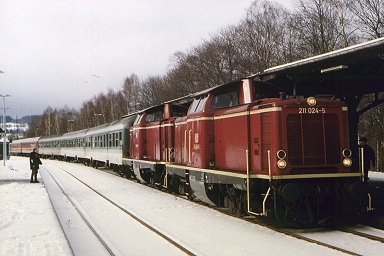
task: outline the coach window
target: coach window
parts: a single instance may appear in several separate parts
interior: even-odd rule
[[[238,105],[238,94],[235,92],[230,92],[228,93],[224,93],[216,95],[214,97],[210,105],[212,109],[215,109],[226,108]]]
[[[115,140],[115,146],[117,147],[121,146],[119,144],[119,135],[121,135],[117,132],[116,131]]]
[[[122,146],[122,132],[119,132],[119,146]]]

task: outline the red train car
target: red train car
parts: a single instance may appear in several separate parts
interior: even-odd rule
[[[133,171],[137,179],[143,182],[154,184],[163,184],[165,173],[165,163],[174,161],[174,153],[175,127],[174,123],[176,118],[181,116],[186,115],[188,108],[170,103],[166,103],[161,105],[146,109],[139,113],[133,125],[130,129],[130,153],[131,151],[130,160],[125,160],[125,164],[132,166]]]
[[[40,152],[38,151],[39,147],[39,141],[40,137],[31,137],[33,138],[28,138],[16,140],[12,141],[10,151],[11,155],[19,155],[26,156],[30,154],[33,150],[35,148],[37,148],[37,152]]]

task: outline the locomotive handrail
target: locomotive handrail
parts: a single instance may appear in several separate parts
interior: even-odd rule
[[[250,215],[251,214],[259,216],[267,216],[266,209],[266,202],[267,198],[269,195],[271,189],[270,185],[266,193],[263,200],[263,209],[261,213],[258,213],[251,211],[250,206],[250,177],[249,158],[249,150],[246,150],[246,160],[247,180],[247,211]],[[270,161],[270,150],[268,150],[268,154],[269,172],[269,176],[270,182],[272,178],[271,174]]]
[[[359,148],[359,161],[360,165],[359,166],[361,173],[361,178],[363,182],[365,182],[364,165],[364,148]],[[368,197],[367,212],[374,210],[375,208],[372,207],[372,198],[370,193],[369,192],[367,193]]]
[[[359,148],[359,160],[360,164],[359,166],[362,177],[362,181],[365,182],[364,169],[364,148]]]

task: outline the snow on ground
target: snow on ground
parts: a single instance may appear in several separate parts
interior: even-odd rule
[[[371,179],[373,181],[383,181],[384,183],[384,173],[380,172],[369,172],[368,176],[370,180]]]
[[[83,173],[89,183],[97,184],[100,190],[110,191],[111,185],[115,190],[116,198],[120,204],[132,205],[135,212],[142,212],[145,219],[154,220],[160,223],[166,221],[159,218],[160,214],[165,212],[168,216],[168,225],[164,228],[175,233],[180,240],[190,240],[200,238],[182,231],[181,227],[192,229],[200,226],[202,240],[193,241],[206,248],[205,252],[212,252],[210,247],[220,247],[222,251],[221,255],[239,255],[240,251],[243,256],[247,249],[253,254],[256,247],[259,255],[269,255],[272,251],[274,255],[340,255],[343,253],[313,244],[304,242],[272,231],[266,228],[250,225],[241,220],[222,215],[206,207],[197,206],[185,200],[177,200],[171,196],[138,184],[132,183],[136,186],[127,188],[129,181],[89,168],[79,165],[74,165],[73,169],[84,168]],[[29,183],[30,173],[28,159],[19,157],[11,157],[3,167],[3,160],[0,167],[0,255],[72,255],[73,253],[62,228],[60,224],[49,197],[55,202],[57,197],[48,194],[40,174],[38,176],[41,183]],[[189,221],[175,225],[175,218],[179,218],[180,213],[188,216]],[[371,172],[369,176],[372,180],[384,178],[382,173]],[[48,169],[53,161],[45,160],[42,167]],[[114,179],[114,184],[110,184],[105,180],[106,175]],[[161,207],[156,206],[156,201],[163,200],[168,197]],[[241,239],[247,247],[239,248]],[[85,175],[87,171],[94,172],[94,175]],[[233,236],[240,238],[239,242]],[[95,210],[100,213],[103,209]],[[144,200],[148,202],[138,204]],[[124,183],[124,187],[119,186]],[[147,238],[142,238],[144,242]]]
[[[29,183],[30,177],[29,162],[27,158],[11,157],[5,167],[1,159],[0,177],[0,255],[72,255],[71,247],[67,241],[51,203],[43,183]],[[40,175],[37,177],[41,180]]]

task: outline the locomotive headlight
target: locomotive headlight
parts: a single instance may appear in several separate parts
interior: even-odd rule
[[[352,153],[350,149],[345,149],[342,151],[342,155],[345,157],[346,157],[350,158],[352,154]]]
[[[307,97],[307,102],[309,106],[315,106],[316,104],[316,99],[313,97],[309,97],[308,99]]]
[[[349,157],[343,159],[343,165],[346,167],[350,167],[352,165],[352,161],[351,158],[347,158]]]
[[[285,160],[281,159],[277,161],[277,164],[278,168],[283,169],[287,166],[287,164]]]
[[[287,155],[285,151],[283,150],[279,150],[277,153],[278,160],[279,159],[285,159],[286,155]]]

